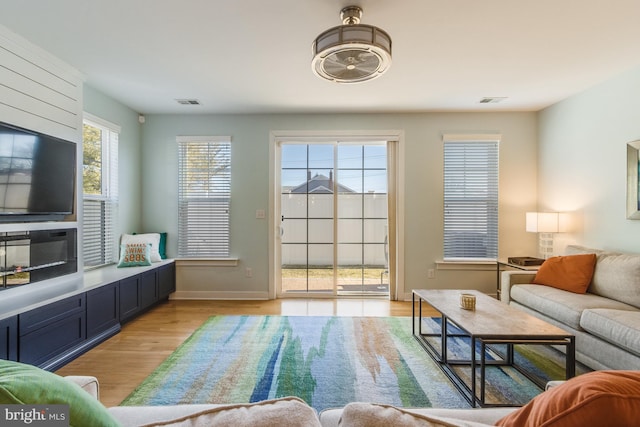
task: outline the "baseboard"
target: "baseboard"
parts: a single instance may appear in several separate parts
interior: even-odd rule
[[[207,291],[177,291],[170,295],[170,300],[269,300],[268,292],[229,292]]]
[[[120,332],[121,326],[119,322],[108,329],[91,338],[84,341],[79,345],[67,350],[53,358],[39,365],[40,368],[53,372],[57,370],[81,355],[85,353],[104,341]]]

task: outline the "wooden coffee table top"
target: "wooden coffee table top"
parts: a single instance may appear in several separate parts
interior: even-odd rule
[[[412,292],[471,335],[484,338],[520,337],[531,340],[533,338],[551,338],[568,337],[573,336],[564,330],[515,308],[501,302],[481,292],[470,290],[414,290]],[[476,296],[475,310],[465,310],[460,307],[460,293],[468,293]]]

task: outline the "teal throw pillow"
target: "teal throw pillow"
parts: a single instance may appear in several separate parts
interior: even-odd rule
[[[146,266],[151,265],[151,245],[147,243],[124,243],[126,244],[121,244],[120,257],[117,267]]]
[[[99,427],[115,427],[120,426],[119,422],[115,419],[99,401],[87,393],[78,385],[69,381],[55,374],[30,365],[0,359],[0,404],[52,404],[69,405],[69,426],[74,427],[82,427],[86,426]]]
[[[159,251],[160,255],[162,259],[166,259],[167,258],[166,251],[167,232],[162,232],[158,234],[160,234]]]

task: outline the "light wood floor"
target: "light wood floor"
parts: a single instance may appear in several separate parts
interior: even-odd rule
[[[61,375],[91,375],[97,377],[100,383],[100,400],[107,406],[116,406],[127,396],[167,357],[209,317],[213,315],[281,315],[302,316],[306,315],[369,316],[411,316],[411,302],[395,302],[373,299],[283,299],[264,301],[170,301],[163,303],[132,321],[123,325],[122,331],[57,371]]]

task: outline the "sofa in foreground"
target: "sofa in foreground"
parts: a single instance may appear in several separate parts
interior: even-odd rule
[[[160,406],[122,406],[106,408],[99,402],[99,385],[96,377],[84,376],[62,377],[30,365],[0,360],[0,404],[30,405],[37,404],[51,405],[60,404],[69,406],[69,425],[77,427],[157,426],[192,427],[206,426],[263,427],[328,427],[332,426],[353,427],[411,427],[426,426],[483,427],[490,426],[517,427],[614,426],[621,427],[637,425],[637,415],[640,411],[640,371],[598,371],[584,374],[550,388],[521,408],[449,409],[424,408],[408,409],[367,402],[353,402],[341,408],[326,410],[319,414],[298,397],[288,397],[249,404],[211,404]],[[4,419],[0,410],[0,426]]]
[[[640,255],[605,251],[570,244],[565,251],[565,256],[551,258],[543,263],[537,273],[517,271],[506,271],[502,273],[501,300],[565,330],[576,336],[576,359],[592,369],[629,369],[640,370]]]

